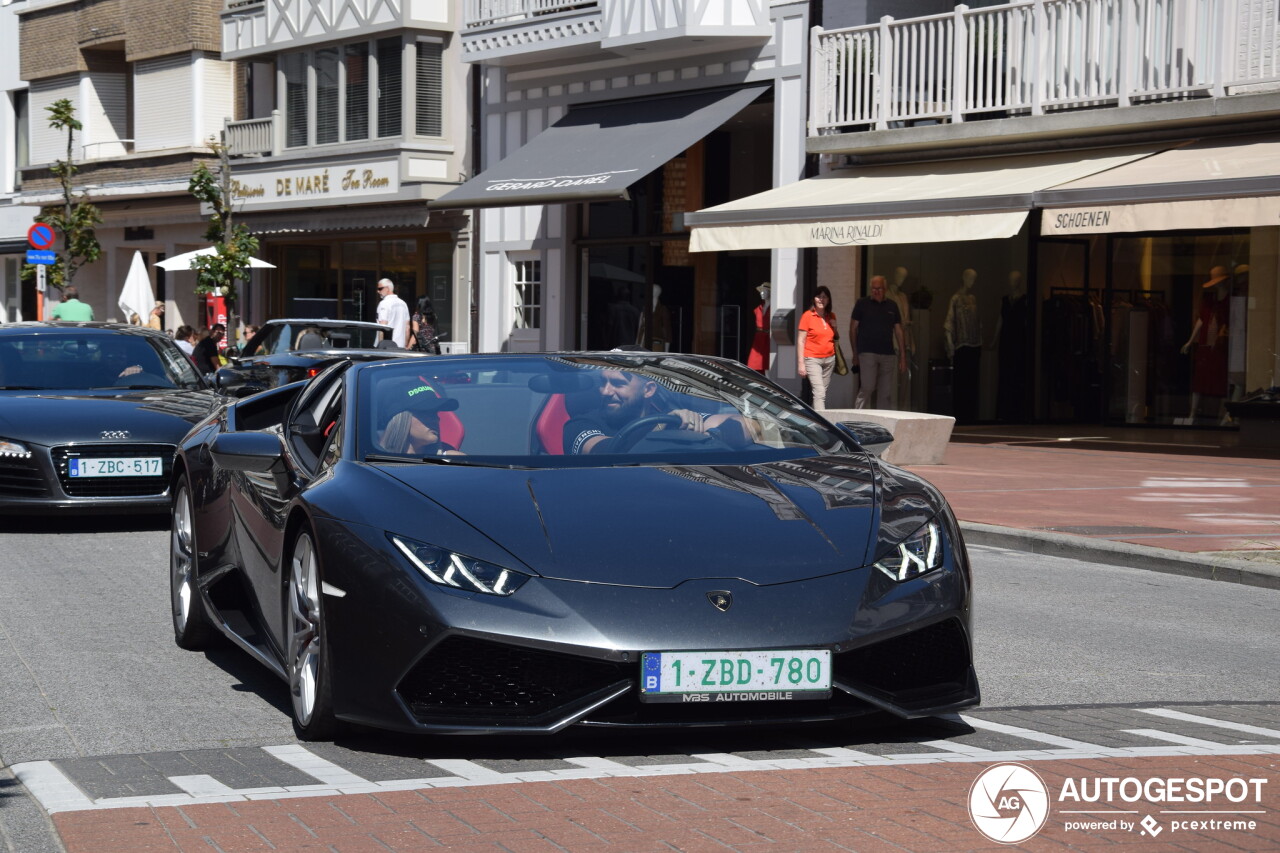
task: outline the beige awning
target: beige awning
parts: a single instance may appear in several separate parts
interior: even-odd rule
[[[810,247],[975,240],[1005,238],[1017,235],[1032,207],[1035,192],[1146,157],[1156,149],[1150,147],[1059,152],[961,160],[894,164],[842,169],[686,215],[685,222],[692,227],[691,251],[724,251],[768,247]]]
[[[1201,140],[1038,193],[1036,204],[1044,209],[1040,233],[1053,236],[1102,233],[1119,233],[1280,225],[1280,135]]]

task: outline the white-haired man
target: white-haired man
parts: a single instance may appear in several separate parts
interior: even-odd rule
[[[409,309],[405,301],[395,294],[395,285],[391,280],[384,278],[378,281],[377,288],[380,298],[377,310],[377,323],[389,326],[391,338],[398,347],[404,348],[407,342],[410,319]]]

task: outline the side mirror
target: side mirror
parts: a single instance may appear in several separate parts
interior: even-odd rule
[[[231,432],[217,435],[210,447],[211,456],[220,467],[227,470],[263,473],[269,472],[282,458],[282,449],[279,437],[273,433],[257,432]]]
[[[879,424],[870,422],[840,422],[836,426],[865,450],[879,458],[894,440],[893,434],[885,427]]]
[[[215,388],[221,392],[229,394],[242,379],[238,372],[225,367],[214,371],[212,378],[212,383]]]

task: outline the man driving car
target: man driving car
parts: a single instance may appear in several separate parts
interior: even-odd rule
[[[703,433],[716,428],[731,420],[741,421],[735,416],[725,414],[707,415],[688,409],[663,406],[658,384],[651,378],[618,369],[604,369],[602,373],[602,382],[598,390],[600,397],[599,404],[590,411],[571,418],[564,426],[564,446],[566,455],[579,455],[625,451],[628,447],[618,440],[618,435],[629,425],[651,416],[669,415],[679,419],[679,425],[657,424],[654,429],[671,428]]]

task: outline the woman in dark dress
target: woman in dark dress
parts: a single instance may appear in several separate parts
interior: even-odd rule
[[[418,299],[415,311],[411,319],[411,329],[414,339],[414,349],[423,352],[437,354],[441,353],[436,330],[437,319],[430,297],[424,296]]]

